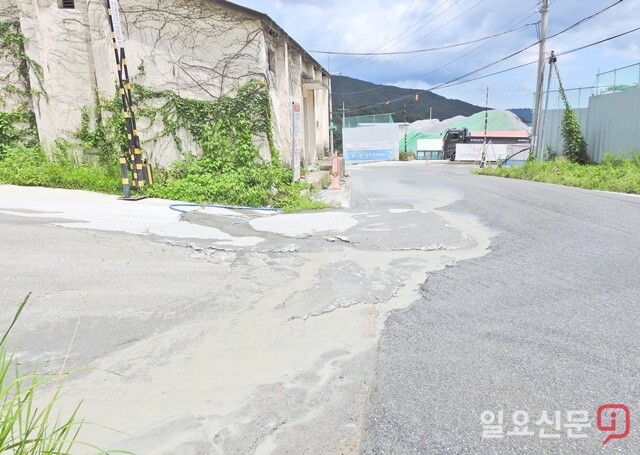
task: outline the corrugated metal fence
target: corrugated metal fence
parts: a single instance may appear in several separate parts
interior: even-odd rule
[[[589,97],[589,108],[575,109],[588,145],[588,153],[594,161],[600,162],[606,153],[619,154],[623,153],[629,155],[635,150],[640,152],[640,88],[621,92]],[[562,155],[561,121],[564,109],[547,111],[544,132],[543,143],[557,153]]]
[[[634,151],[640,151],[640,63],[616,70],[598,74],[595,87],[567,90],[567,96],[580,122],[588,147],[588,152],[593,161],[600,162],[606,153],[630,155]],[[564,111],[558,92],[554,91],[550,95],[549,109],[546,114],[541,142],[558,154],[562,154],[563,143],[561,135],[561,122]]]

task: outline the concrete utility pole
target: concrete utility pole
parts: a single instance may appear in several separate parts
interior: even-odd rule
[[[345,126],[345,112],[349,111],[349,109],[347,109],[346,110],[344,100],[342,103],[342,109],[339,109],[337,110],[342,112],[342,123],[343,129]]]
[[[329,102],[329,125],[330,145],[329,150],[330,148],[330,156],[333,157],[334,153],[334,136],[333,115],[332,92],[332,85],[331,78],[329,75],[329,86],[328,90]]]
[[[407,116],[406,103],[404,106],[404,152],[405,158],[406,160],[407,148],[407,137],[408,129]]]
[[[540,150],[539,152],[540,145],[538,140],[540,135],[540,123],[542,103],[542,92],[544,83],[545,59],[545,49],[548,23],[549,1],[547,0],[542,0],[540,33],[539,56],[536,91],[534,110],[534,115],[532,129],[532,134],[534,151],[538,153],[538,158],[541,159]]]
[[[552,49],[548,62],[549,62],[549,71],[547,85],[544,114],[542,117],[540,130],[539,143],[538,160],[544,160],[545,138],[545,128],[549,102],[551,84],[554,66],[557,61],[557,57]]]

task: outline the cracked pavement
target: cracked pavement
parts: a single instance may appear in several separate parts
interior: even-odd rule
[[[10,341],[23,368],[56,373],[63,365],[75,371],[64,382],[69,410],[82,398],[81,415],[94,424],[85,426],[80,437],[106,449],[123,449],[142,454],[359,453],[371,386],[375,378],[378,341],[389,313],[415,303],[427,274],[488,253],[492,233],[471,215],[443,209],[463,196],[453,187],[426,193],[415,179],[402,178],[402,167],[370,166],[353,169],[351,209],[297,214],[274,214],[195,208],[183,216],[169,210],[170,201],[148,200],[131,203],[85,192],[0,186],[0,215],[3,267],[0,326],[6,325],[19,301],[29,290],[34,292]]]

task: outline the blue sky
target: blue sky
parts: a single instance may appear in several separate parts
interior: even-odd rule
[[[539,21],[539,0],[296,0],[234,0],[238,4],[266,13],[308,51],[363,52],[387,52],[410,51],[464,43],[507,31],[501,36],[467,45],[437,51],[370,57],[340,56],[309,52],[333,74],[342,74],[376,83],[421,89],[428,89],[450,81],[529,46],[538,41],[535,23]],[[547,50],[559,53],[558,65],[565,87],[587,87],[594,85],[596,73],[640,62],[640,31],[584,50],[565,55],[561,53],[640,27],[640,0],[550,0],[549,35],[557,33],[609,5],[617,4],[604,13],[550,40]],[[532,107],[537,65],[530,65],[510,72],[434,91],[441,95],[484,106],[487,86],[490,91],[490,106],[497,108]],[[520,54],[471,77],[481,76],[537,60],[538,52],[536,45]],[[624,75],[637,81],[639,75]]]

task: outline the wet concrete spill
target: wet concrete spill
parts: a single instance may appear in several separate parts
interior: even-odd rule
[[[67,392],[83,398],[82,416],[105,427],[87,425],[80,437],[103,447],[130,450],[139,454],[358,453],[370,384],[375,372],[377,342],[389,312],[406,308],[420,298],[418,291],[430,272],[488,253],[491,233],[473,218],[437,209],[451,201],[438,201],[409,208],[394,206],[393,201],[378,201],[375,210],[362,212],[334,211],[300,215],[212,214],[203,209],[187,214],[182,222],[224,232],[215,239],[172,239],[170,229],[155,231],[154,240],[190,250],[192,259],[216,265],[219,275],[202,277],[212,283],[197,316],[126,344],[90,365],[95,369],[65,384]],[[103,427],[126,429],[127,435],[116,433]]]

